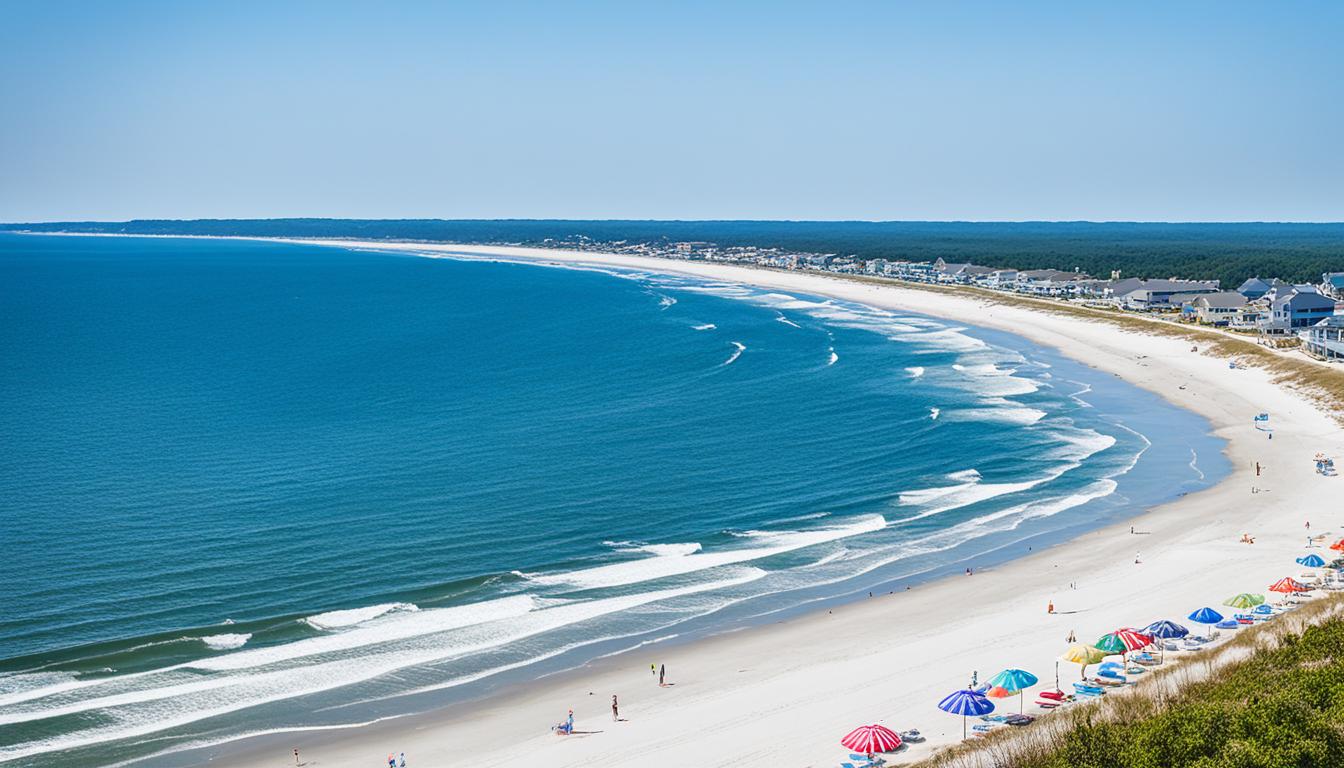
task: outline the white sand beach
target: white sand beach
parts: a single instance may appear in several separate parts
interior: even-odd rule
[[[1311,458],[1318,452],[1344,457],[1344,429],[1310,401],[1273,383],[1264,370],[1230,370],[1226,360],[1193,352],[1187,340],[1124,331],[1115,326],[947,293],[716,264],[519,248],[329,241],[332,246],[427,252],[442,251],[512,259],[538,259],[684,273],[943,317],[1022,335],[1204,415],[1226,441],[1234,472],[1217,487],[1151,510],[1135,510],[1135,518],[993,568],[743,631],[678,645],[654,646],[541,680],[477,703],[354,729],[293,734],[284,745],[238,743],[216,748],[213,766],[293,766],[292,747],[298,746],[305,764],[333,768],[377,766],[389,752],[404,752],[410,766],[546,766],[555,768],[729,766],[835,766],[848,756],[838,739],[861,723],[920,729],[929,740],[887,757],[890,762],[913,762],[962,737],[962,719],[940,711],[935,704],[978,671],[982,680],[1009,666],[1031,670],[1052,688],[1055,664],[1070,632],[1089,642],[1114,629],[1168,618],[1184,623],[1186,614],[1239,592],[1263,592],[1272,581],[1302,571],[1292,561],[1305,553],[1307,520],[1312,534],[1341,531],[1344,479],[1316,475]],[[573,708],[579,735],[560,737],[548,730]],[[1265,410],[1272,415],[1273,439],[1253,427],[1252,416]],[[671,686],[659,687],[649,671],[650,662],[666,664]],[[619,694],[623,722],[611,721],[610,695]],[[1065,686],[1079,677],[1076,665],[1059,668]],[[1238,542],[1244,532],[1256,537],[1253,546]]]

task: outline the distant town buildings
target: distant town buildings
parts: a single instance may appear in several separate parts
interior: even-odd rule
[[[749,246],[722,246],[706,242],[646,243],[602,243],[578,236],[564,241],[549,241],[546,246],[689,260],[708,261],[789,270],[819,271],[919,283],[971,286],[994,291],[1058,299],[1114,309],[1160,315],[1175,321],[1218,327],[1255,336],[1273,345],[1298,344],[1308,353],[1326,360],[1344,360],[1344,272],[1324,273],[1319,285],[1290,285],[1276,278],[1251,277],[1234,290],[1222,290],[1218,281],[1124,277],[1114,270],[1107,279],[1095,278],[1077,270],[1037,269],[1023,270],[938,259],[932,262],[885,258],[863,259],[854,255],[810,253]]]

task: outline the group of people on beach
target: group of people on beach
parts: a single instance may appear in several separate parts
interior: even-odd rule
[[[574,710],[570,709],[565,720],[551,727],[552,731],[559,735],[572,735],[574,731]],[[669,685],[666,680],[666,665],[650,664],[650,670],[652,676],[657,678],[659,687],[665,687]],[[611,714],[613,722],[621,722],[618,695],[612,693],[611,700]]]

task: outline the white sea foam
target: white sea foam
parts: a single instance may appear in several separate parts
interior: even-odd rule
[[[746,346],[736,341],[730,342],[735,348],[735,350],[727,360],[720,365],[722,366],[726,366],[730,365],[737,360],[746,349]]]
[[[541,584],[563,585],[586,589],[620,586],[687,574],[731,564],[748,562],[830,541],[842,539],[882,529],[887,525],[885,519],[878,514],[851,519],[847,524],[797,531],[748,531],[740,533],[740,537],[753,539],[758,545],[681,555],[658,556],[563,573],[532,575],[531,579]]]
[[[201,637],[200,639],[206,646],[214,650],[231,650],[243,647],[252,636],[252,633],[227,633],[223,634]]]
[[[919,378],[923,376],[925,372],[925,368],[920,366],[914,366],[905,368],[912,378]]]
[[[1197,454],[1195,449],[1191,448],[1191,459],[1188,466],[1198,474],[1201,481],[1205,479],[1205,474],[1197,467]]]
[[[828,366],[834,365],[838,360],[838,355],[832,346],[829,350]]]
[[[941,413],[941,409],[937,407],[929,407],[929,418],[936,421]]]
[[[116,716],[85,729],[50,738],[0,746],[0,762],[114,740],[142,736],[246,708],[350,685],[408,668],[466,656],[580,622],[662,600],[741,585],[765,576],[764,570],[743,567],[725,579],[675,588],[570,604],[402,644],[394,650],[242,675],[220,675],[203,679],[179,678],[162,687],[131,689],[92,699],[58,704],[34,710],[0,712],[0,722],[22,722],[117,707]],[[143,677],[131,683],[144,683]]]
[[[635,552],[641,552],[656,556],[681,556],[696,553],[702,549],[702,544],[695,542],[683,543],[649,544],[637,542],[603,542],[604,544],[620,551]]]
[[[795,322],[789,319],[781,313],[776,316],[777,321],[795,328],[801,328],[801,326]]]
[[[717,326],[712,323],[707,323],[694,326],[693,329],[699,331],[714,330]]]
[[[659,305],[661,309],[665,310],[676,304],[678,302],[675,298],[665,295],[660,295]]]
[[[387,603],[362,608],[338,610],[323,613],[301,619],[305,623],[316,629],[323,630],[333,630],[355,625],[371,620],[390,612],[397,611],[419,611],[418,607],[410,603]]]

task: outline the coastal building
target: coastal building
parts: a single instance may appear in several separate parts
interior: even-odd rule
[[[1253,300],[1261,298],[1271,290],[1285,283],[1276,278],[1272,278],[1269,280],[1264,280],[1258,277],[1248,278],[1235,291],[1249,300]]]
[[[1198,295],[1189,302],[1195,321],[1202,324],[1223,327],[1230,326],[1234,318],[1239,316],[1248,303],[1247,298],[1238,291],[1221,292]]]
[[[1333,315],[1317,322],[1302,333],[1303,348],[1310,354],[1322,359],[1338,361],[1344,361],[1344,315]]]
[[[1015,290],[1019,273],[1017,270],[1009,269],[995,269],[983,278],[983,284],[987,287],[1002,290]]]
[[[1268,335],[1285,335],[1314,325],[1318,322],[1335,314],[1336,302],[1332,299],[1321,294],[1311,285],[1279,286],[1267,293],[1263,300],[1267,300],[1267,314],[1258,327],[1261,333]]]
[[[1112,297],[1125,308],[1140,311],[1170,310],[1181,306],[1172,302],[1173,297],[1183,294],[1192,295],[1218,292],[1218,281],[1192,281],[1171,279],[1161,280],[1149,280],[1133,278],[1128,278],[1116,282],[1112,289]]]
[[[1051,269],[1019,271],[1017,281],[1017,291],[1022,293],[1058,296],[1078,293],[1078,284],[1083,281],[1090,281],[1090,276],[1082,273]]]
[[[1344,272],[1323,273],[1320,288],[1321,293],[1339,301],[1344,301]]]

